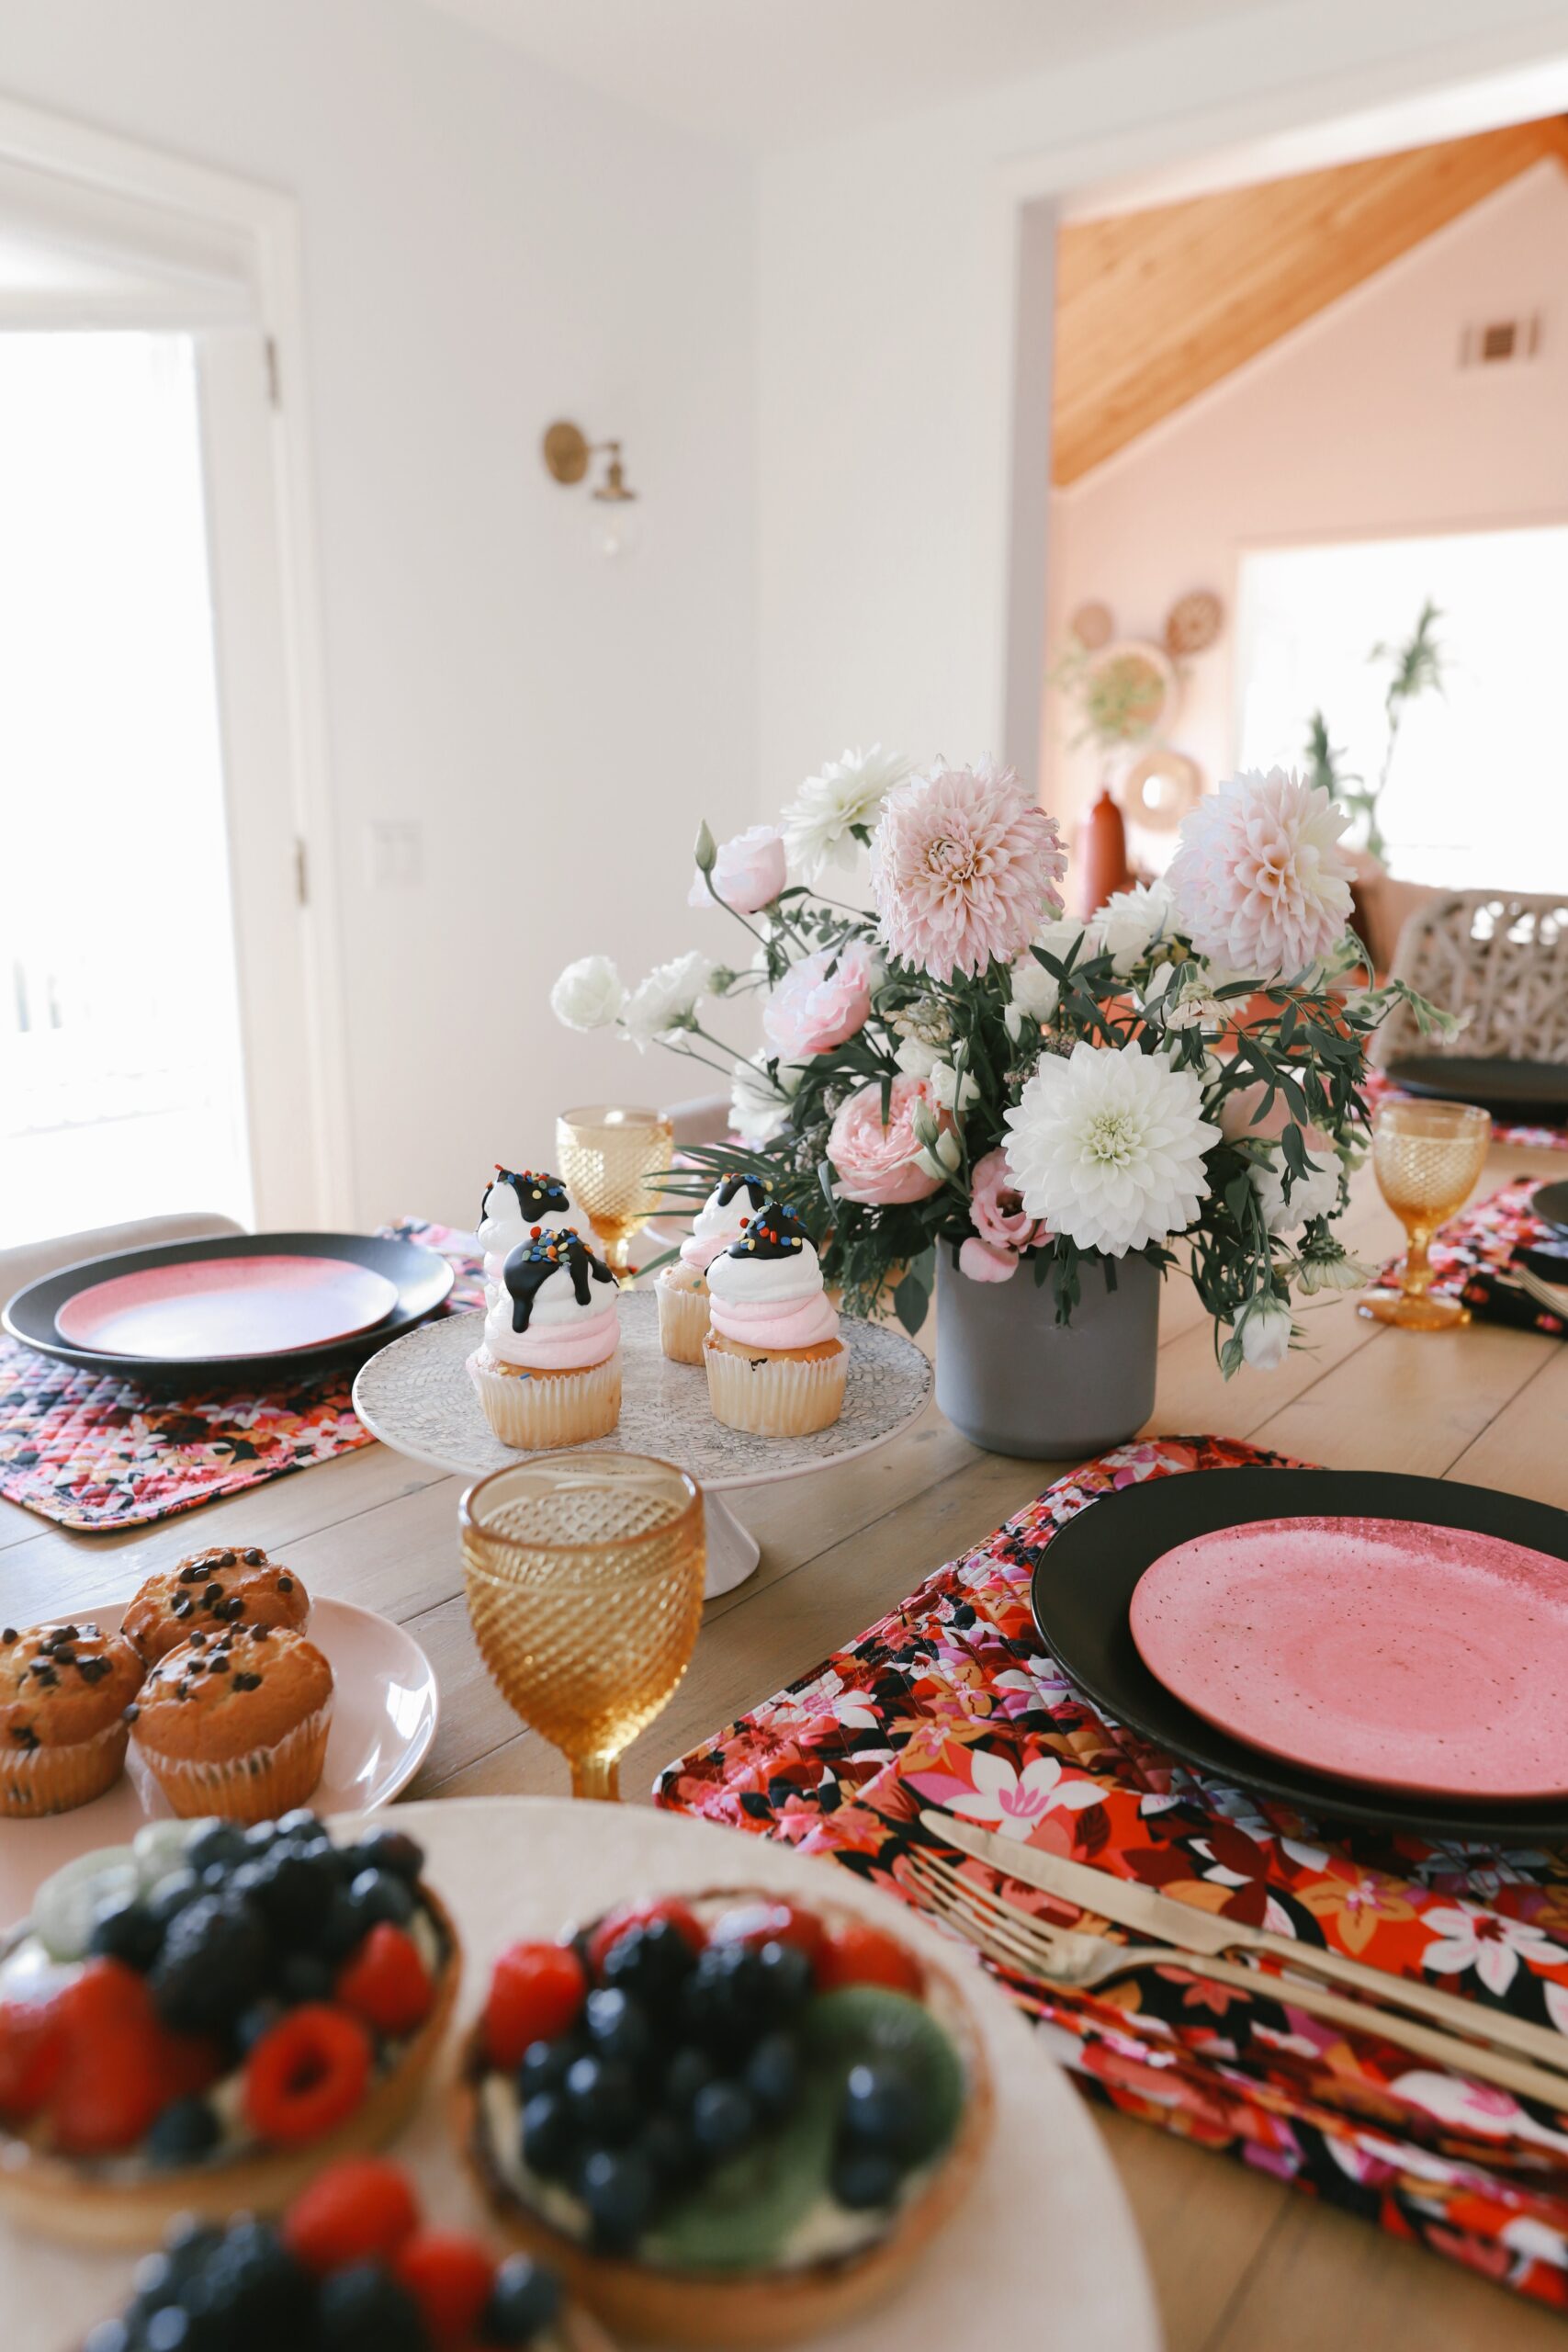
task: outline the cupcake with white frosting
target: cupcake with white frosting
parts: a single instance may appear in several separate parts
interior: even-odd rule
[[[839,1333],[839,1317],[826,1298],[818,1258],[795,1213],[782,1203],[768,1203],[749,1221],[740,1236],[711,1262],[707,1272],[711,1324],[703,1344],[711,1408],[716,1419],[734,1429],[765,1436],[796,1436],[829,1426],[842,1410],[849,1351]]]
[[[732,1173],[725,1175],[708,1196],[694,1221],[692,1232],[681,1244],[679,1261],[662,1270],[656,1283],[661,1348],[666,1358],[701,1367],[703,1361],[703,1343],[709,1326],[708,1268],[742,1234],[749,1220],[764,1205],[767,1197],[765,1182],[754,1174]]]
[[[487,1305],[493,1307],[502,1296],[503,1272],[506,1259],[548,1220],[579,1230],[587,1228],[587,1218],[576,1209],[562,1181],[549,1171],[510,1170],[496,1162],[494,1177],[484,1190],[477,1238],[483,1256]]]
[[[613,1272],[571,1227],[544,1227],[531,1234],[505,1258],[499,1295],[486,1314],[484,1344],[468,1358],[468,1367],[491,1426],[503,1443],[526,1451],[568,1446],[609,1434],[618,1419],[621,1397],[619,1293]]]

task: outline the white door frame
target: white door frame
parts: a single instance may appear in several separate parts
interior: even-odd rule
[[[42,174],[68,202],[72,190],[125,200],[129,215],[151,208],[176,243],[187,238],[194,254],[215,241],[239,260],[248,285],[247,322],[202,338],[203,428],[208,439],[248,432],[249,479],[231,515],[209,508],[231,869],[263,824],[269,859],[281,853],[288,865],[288,884],[248,895],[235,888],[242,1011],[265,984],[268,963],[294,1007],[295,1053],[270,1050],[247,1057],[247,1102],[258,1226],[334,1227],[353,1222],[354,1183],[347,1116],[346,1057],[308,425],[299,217],[292,197],[0,96],[0,163]],[[265,734],[239,688],[242,662],[224,638],[224,579],[240,580],[271,662]],[[264,764],[275,798],[267,820],[250,777]],[[249,368],[258,398],[237,399],[238,368]],[[126,324],[112,312],[72,323]],[[213,469],[209,490],[221,497],[224,469]]]

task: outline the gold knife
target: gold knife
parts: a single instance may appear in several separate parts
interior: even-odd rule
[[[1161,1943],[1211,1958],[1236,1951],[1265,1953],[1303,1974],[1341,1985],[1445,2027],[1466,2039],[1515,2052],[1568,2075],[1568,2036],[1340,1954],[1198,1908],[1136,1883],[995,1834],[959,1815],[928,1807],[919,1818],[934,1837],[1012,1878]]]

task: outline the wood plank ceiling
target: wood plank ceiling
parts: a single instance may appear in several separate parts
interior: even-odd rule
[[[1156,208],[1065,225],[1059,240],[1052,471],[1057,486],[1068,484],[1546,155],[1568,167],[1568,118],[1556,117]]]

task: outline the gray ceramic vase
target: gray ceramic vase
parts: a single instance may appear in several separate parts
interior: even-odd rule
[[[1057,1325],[1050,1281],[1037,1286],[1029,1264],[1002,1284],[973,1282],[953,1265],[949,1250],[938,1245],[936,1397],[947,1419],[975,1445],[998,1453],[1049,1460],[1086,1457],[1132,1437],[1151,1415],[1155,1396],[1160,1276],[1142,1257],[1118,1261],[1116,1291],[1109,1292],[1097,1267],[1083,1269],[1081,1298],[1067,1326]]]

